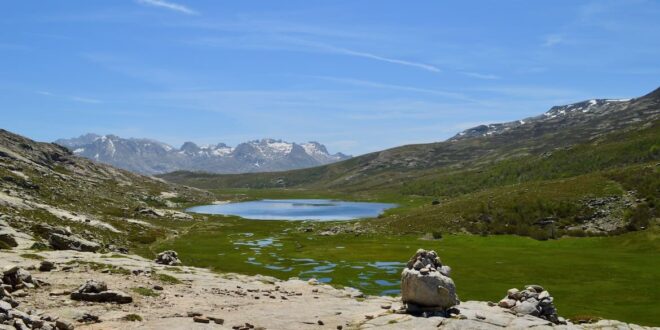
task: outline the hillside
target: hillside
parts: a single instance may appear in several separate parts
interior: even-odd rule
[[[255,140],[241,143],[233,148],[221,142],[215,145],[199,146],[192,142],[186,142],[178,149],[165,143],[149,139],[124,138],[113,135],[86,134],[76,138],[56,140],[56,144],[66,147],[76,155],[138,173],[150,175],[170,172],[178,170],[201,171],[213,173],[235,173],[279,171],[312,167],[332,163],[350,158],[342,153],[330,154],[325,146],[317,142],[309,142],[300,144],[271,139]]]
[[[158,179],[138,175],[76,156],[64,148],[54,144],[36,142],[0,129],[0,214],[12,227],[20,229],[23,233],[43,237],[44,225],[67,226],[73,234],[111,249],[134,249],[173,233],[177,223],[191,219],[190,215],[175,210],[189,203],[199,203],[211,200],[211,195],[199,190],[168,183]]]
[[[400,147],[358,157],[331,165],[296,171],[239,175],[218,175],[178,172],[162,175],[167,180],[207,189],[250,188],[286,188],[316,191],[339,192],[355,196],[367,196],[403,203],[404,209],[390,212],[384,218],[369,222],[372,227],[394,232],[430,232],[442,227],[444,232],[509,233],[545,238],[569,234],[576,235],[614,233],[647,228],[657,217],[656,206],[660,180],[656,163],[660,157],[660,89],[645,96],[629,100],[591,100],[570,105],[554,107],[543,115],[516,122],[479,127],[467,130],[444,142]],[[429,200],[423,204],[405,202],[412,197]],[[440,205],[431,205],[430,199],[438,200]]]

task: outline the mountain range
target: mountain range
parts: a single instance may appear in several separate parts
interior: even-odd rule
[[[477,126],[461,132],[446,141],[423,144],[406,145],[363,155],[341,162],[313,168],[277,173],[264,173],[257,175],[200,175],[184,172],[179,172],[163,175],[165,179],[200,187],[304,187],[359,190],[372,189],[399,189],[416,185],[445,187],[452,186],[460,181],[460,176],[451,184],[444,183],[437,177],[464,171],[479,171],[507,160],[534,157],[539,161],[548,159],[554,153],[570,149],[579,144],[591,143],[597,146],[601,139],[613,133],[623,133],[646,129],[655,134],[657,122],[660,117],[660,87],[649,94],[634,99],[594,99],[553,107],[541,115],[511,122]],[[418,194],[427,192],[411,191]]]
[[[125,138],[113,135],[99,135],[90,133],[72,139],[60,139],[54,142],[67,148],[77,155],[138,173],[151,175],[183,170],[218,173],[270,172],[304,168],[327,164],[351,158],[341,153],[330,154],[324,145],[317,142],[309,142],[300,144],[271,139],[254,140],[239,144],[234,148],[223,143],[205,146],[199,146],[192,142],[186,142],[178,149],[165,143],[149,139]]]

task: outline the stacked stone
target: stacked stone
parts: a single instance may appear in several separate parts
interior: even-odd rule
[[[172,266],[181,265],[181,261],[179,260],[177,252],[172,250],[168,250],[162,252],[158,254],[156,260],[155,258],[155,262],[159,264],[168,265]]]
[[[23,330],[32,329],[55,330],[71,330],[75,327],[69,322],[64,321],[54,317],[33,311],[24,312],[18,309],[19,302],[14,299],[14,296],[22,296],[26,293],[22,289],[32,288],[38,285],[38,281],[33,280],[30,273],[20,267],[14,266],[8,266],[4,270],[0,279],[0,330],[10,329]]]
[[[442,264],[440,259],[435,251],[427,251],[420,248],[408,262],[402,273],[401,286],[402,300],[406,304],[408,312],[423,312],[432,311],[445,312],[450,308],[460,303],[456,292],[456,288],[454,283],[450,276],[450,267]]]
[[[556,324],[567,324],[564,318],[557,316],[557,311],[553,302],[554,300],[550,293],[541,286],[537,285],[528,285],[525,290],[519,290],[515,288],[508,290],[506,297],[499,301],[498,306],[509,309],[518,314],[535,316],[547,320]]]

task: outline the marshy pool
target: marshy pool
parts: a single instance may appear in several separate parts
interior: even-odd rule
[[[233,215],[252,220],[278,220],[301,221],[309,220],[316,221],[333,221],[352,220],[377,216],[386,210],[397,206],[397,204],[365,202],[353,202],[324,199],[265,199],[263,200],[207,205],[191,207],[187,211],[196,213],[207,214]]]

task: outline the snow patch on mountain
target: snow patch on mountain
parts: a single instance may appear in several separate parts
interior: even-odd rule
[[[178,149],[165,143],[149,139],[123,138],[113,135],[87,134],[76,138],[56,140],[56,143],[72,150],[74,154],[143,174],[158,174],[180,170],[202,171],[216,173],[238,173],[264,171],[280,171],[322,165],[350,158],[342,153],[330,154],[324,145],[317,142],[309,142],[300,144],[273,139],[265,139],[249,141],[232,147],[222,143],[200,146],[192,142],[186,142]]]

